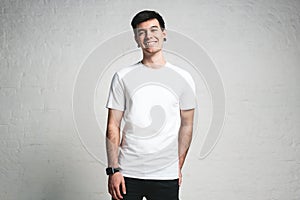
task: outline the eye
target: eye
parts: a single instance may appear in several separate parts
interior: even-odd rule
[[[143,36],[141,35],[145,34],[145,31],[139,31],[138,34],[138,36]]]

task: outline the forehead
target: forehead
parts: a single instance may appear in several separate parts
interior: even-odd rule
[[[160,25],[157,19],[153,18],[155,19],[150,19],[139,24],[137,26],[138,29],[146,29],[150,28],[154,26],[160,27]]]

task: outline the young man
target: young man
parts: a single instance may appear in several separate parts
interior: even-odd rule
[[[145,10],[136,14],[131,23],[134,33],[135,40],[142,51],[143,57],[141,61],[131,66],[123,68],[114,75],[111,85],[106,107],[108,108],[107,139],[106,143],[108,163],[106,171],[109,176],[108,181],[108,190],[114,200],[141,200],[144,196],[148,200],[178,200],[178,193],[182,178],[181,171],[192,139],[194,108],[196,107],[195,88],[194,82],[190,74],[184,70],[169,63],[164,58],[162,49],[166,36],[165,24],[163,19],[157,12]],[[121,129],[122,118],[124,125]],[[121,134],[122,130],[122,139],[120,144]]]

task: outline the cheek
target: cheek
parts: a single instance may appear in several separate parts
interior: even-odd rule
[[[135,39],[136,42],[138,43],[142,41],[142,40],[141,36],[136,36]]]
[[[140,36],[140,38],[139,36],[137,40],[139,43],[143,43],[144,37]]]

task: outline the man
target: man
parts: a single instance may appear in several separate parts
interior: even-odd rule
[[[192,138],[194,109],[196,107],[194,82],[190,74],[184,70],[169,63],[164,58],[162,49],[166,36],[165,24],[163,19],[157,12],[145,10],[136,14],[131,23],[134,33],[134,37],[137,44],[142,49],[143,57],[141,61],[131,66],[123,68],[114,75],[111,85],[106,107],[108,108],[107,139],[106,143],[108,163],[106,171],[109,176],[108,181],[108,190],[114,200],[140,200],[144,197],[148,200],[177,200],[182,177],[181,172]]]

